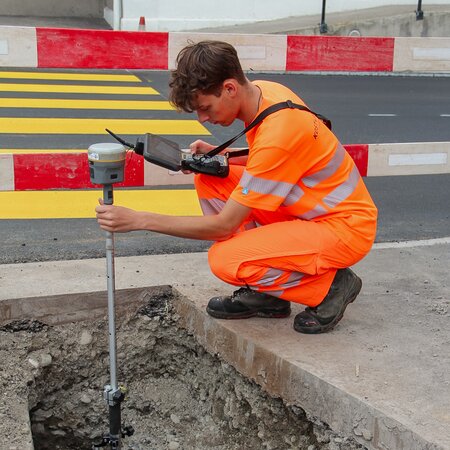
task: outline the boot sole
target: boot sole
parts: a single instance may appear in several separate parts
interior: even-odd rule
[[[325,325],[321,325],[317,328],[311,327],[302,327],[296,326],[294,321],[294,330],[301,333],[306,334],[318,334],[326,332],[332,330],[335,326],[342,318],[345,312],[346,308],[349,304],[354,302],[361,290],[362,286],[362,280],[357,276],[356,285],[351,294],[346,300],[342,309],[340,313],[329,323]]]
[[[222,319],[230,320],[239,319],[245,319],[253,317],[272,318],[285,318],[290,316],[291,312],[290,307],[289,310],[271,311],[249,311],[237,313],[230,313],[219,311],[214,310],[207,307],[206,310],[209,315],[215,318]]]

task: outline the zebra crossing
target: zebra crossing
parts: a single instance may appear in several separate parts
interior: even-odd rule
[[[163,91],[167,89],[167,80],[159,74],[154,81],[151,73],[123,71],[37,70],[17,70],[0,69],[0,219],[93,217],[92,203],[87,210],[85,206],[98,197],[98,192],[85,192],[79,190],[91,188],[84,156],[89,145],[98,142],[112,142],[105,129],[109,128],[129,142],[134,142],[140,136],[148,132],[165,136],[185,146],[199,137],[211,135],[209,131],[191,115],[180,113],[173,108]],[[122,198],[126,206],[137,207],[145,198],[158,212],[180,214],[198,214],[199,210],[194,192],[189,188],[182,194],[159,187],[150,194],[145,190],[133,191],[130,187],[137,182],[137,186],[176,184],[191,185],[192,179],[182,179],[162,172],[157,166],[151,169],[136,157],[131,159],[132,179],[117,198]],[[151,179],[152,183],[146,183],[144,179]],[[73,183],[79,177],[80,183]]]
[[[0,146],[2,150],[13,150],[22,148],[40,148],[57,149],[78,148],[83,149],[107,135],[105,128],[116,128],[118,132],[132,139],[147,132],[171,136],[198,136],[210,134],[207,129],[191,116],[177,113],[155,84],[134,74],[75,71],[52,72],[48,71],[17,71],[0,70]]]

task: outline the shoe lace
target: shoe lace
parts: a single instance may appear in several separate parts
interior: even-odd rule
[[[242,295],[247,293],[250,289],[246,287],[242,287],[232,293],[231,298],[232,301],[239,298]]]

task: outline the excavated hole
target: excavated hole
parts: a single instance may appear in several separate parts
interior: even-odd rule
[[[352,440],[335,435],[327,426],[308,417],[301,408],[285,405],[281,400],[268,396],[259,386],[243,377],[229,365],[205,351],[191,335],[177,326],[178,318],[172,306],[176,294],[169,287],[154,291],[144,307],[119,319],[117,325],[118,380],[124,383],[128,390],[126,401],[122,403],[122,423],[134,426],[135,434],[121,441],[124,450],[174,449],[223,450],[262,449],[295,449],[316,450],[363,449]],[[31,375],[28,380],[28,398],[33,439],[36,450],[77,450],[90,449],[109,428],[107,407],[103,397],[103,388],[109,382],[108,327],[107,320],[101,320],[55,326],[46,326],[35,321],[10,324],[8,329],[2,327],[0,331],[14,333],[14,342],[26,341],[26,356]]]

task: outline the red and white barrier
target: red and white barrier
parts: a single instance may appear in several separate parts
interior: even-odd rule
[[[282,71],[383,72],[450,72],[450,38],[413,38],[325,36],[232,34],[125,31],[19,27],[4,27],[0,28],[0,67],[74,68],[149,69],[167,70],[175,67],[175,58],[181,48],[191,41],[214,39],[227,41],[236,46],[245,70]]]
[[[188,42],[209,39],[228,41],[236,47],[245,70],[273,71],[388,72],[450,72],[450,38],[396,38],[374,37],[369,38],[326,36],[180,33],[17,27],[0,27],[0,66],[6,67],[144,69],[174,69],[177,54]],[[0,190],[32,190],[92,187],[88,175],[86,153],[0,154]],[[363,176],[398,175],[450,172],[450,142],[438,143],[384,144],[350,145],[346,146]],[[192,177],[172,173],[154,165],[144,163],[142,157],[130,154],[127,164],[124,186],[148,186],[192,183]]]
[[[0,154],[0,191],[42,190],[55,189],[80,189],[96,187],[90,183],[88,165],[87,152],[80,149],[80,153],[52,153]],[[435,142],[437,143],[381,144],[367,144],[345,145],[345,147],[354,160],[362,176],[382,176],[450,173],[450,142]],[[125,181],[117,186],[133,187],[179,185],[193,183],[192,175],[185,175],[181,173],[175,173],[152,164],[148,163],[139,155],[129,151],[127,155],[125,174]]]
[[[0,26],[0,66],[8,67],[38,67],[37,56],[38,50],[36,36],[36,29],[29,27],[12,27]]]

